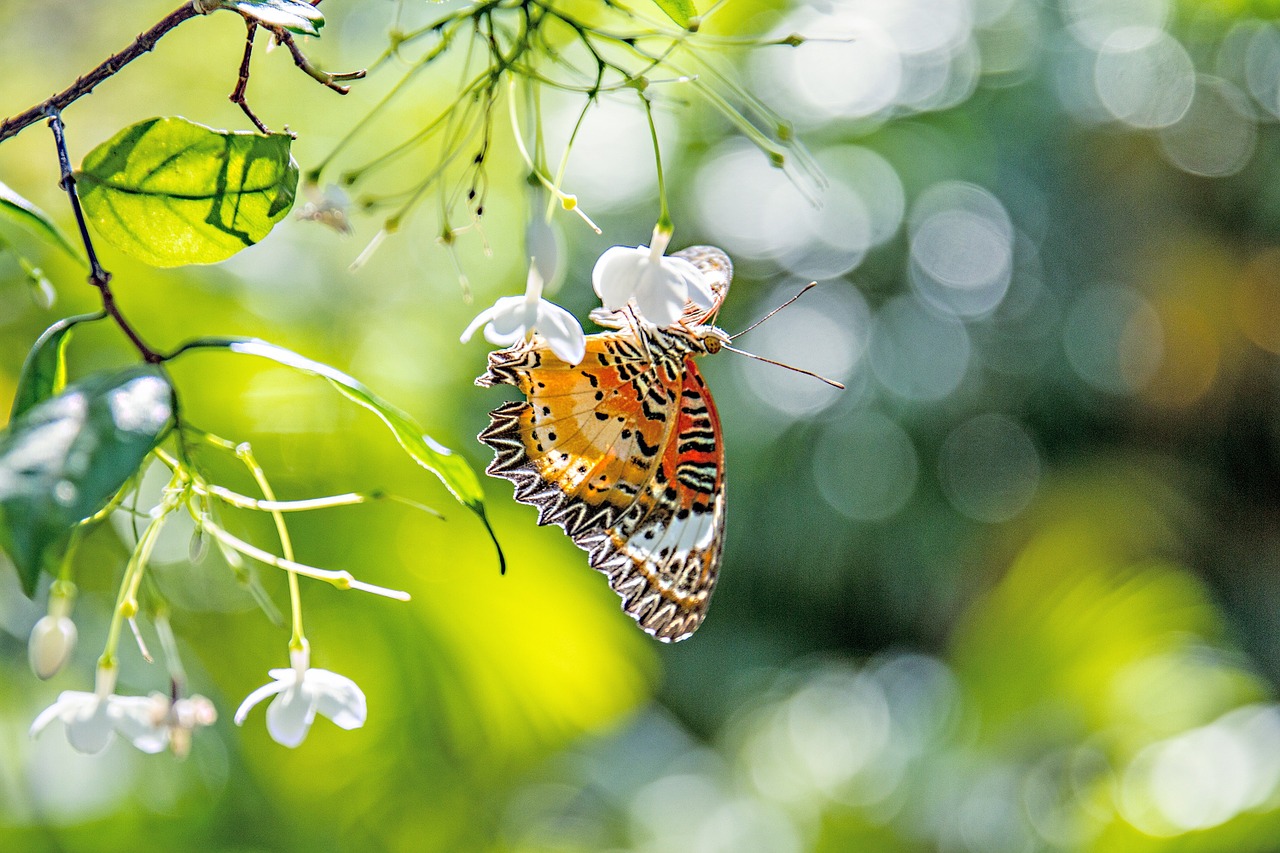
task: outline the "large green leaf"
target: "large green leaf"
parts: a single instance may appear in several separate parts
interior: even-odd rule
[[[81,323],[95,321],[104,317],[103,312],[69,317],[60,320],[45,330],[34,345],[23,364],[11,410],[10,420],[15,419],[35,405],[61,391],[66,382],[65,353],[72,329]]]
[[[661,10],[677,24],[683,28],[689,28],[692,19],[698,14],[697,9],[692,0],[654,0]]]
[[[428,436],[411,416],[377,395],[361,382],[331,366],[312,360],[285,348],[257,339],[218,338],[196,340],[184,345],[182,349],[219,348],[242,354],[259,356],[310,374],[324,377],[345,397],[373,413],[388,427],[404,451],[417,463],[437,476],[455,498],[480,518],[497,550],[501,570],[505,572],[505,557],[485,513],[483,490],[478,477],[466,459]]]
[[[175,117],[149,119],[125,129],[87,155],[77,176],[84,208],[100,235],[118,248],[150,264],[163,267],[220,261],[261,240],[293,205],[298,177],[297,165],[290,156],[291,138],[285,134],[264,135],[216,130]]]
[[[18,569],[24,591],[31,596],[48,553],[76,523],[96,513],[135,474],[169,424],[174,409],[173,390],[163,369],[152,364],[108,373],[100,373],[68,386],[62,393],[38,403],[14,420],[0,436],[0,543]]]
[[[266,25],[282,27],[295,33],[312,36],[319,36],[319,30],[324,24],[323,14],[309,3],[298,0],[222,0],[221,8],[230,9]]]
[[[46,242],[59,248],[83,264],[87,264],[82,253],[77,250],[50,218],[38,207],[14,191],[4,183],[0,181],[0,215],[9,220],[31,231]]]

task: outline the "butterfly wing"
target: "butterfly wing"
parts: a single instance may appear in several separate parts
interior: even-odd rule
[[[646,632],[668,643],[688,637],[702,621],[717,579],[724,529],[724,458],[717,412],[692,357],[652,359],[630,334],[606,333],[587,337],[586,358],[577,366],[562,362],[536,337],[526,345],[490,353],[488,372],[476,381],[483,386],[501,383],[517,386],[528,399],[504,404],[491,413],[491,424],[479,437],[497,453],[487,472],[514,481],[516,499],[539,508],[539,524],[559,524],[589,556],[590,565],[606,575],[626,610]]]

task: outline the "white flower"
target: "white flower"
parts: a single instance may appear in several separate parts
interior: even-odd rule
[[[65,664],[72,654],[77,640],[77,630],[73,621],[67,616],[49,614],[38,620],[31,633],[28,648],[29,663],[32,670],[40,679],[47,680],[57,673]]]
[[[288,747],[296,747],[304,740],[317,713],[327,717],[340,727],[348,730],[362,727],[367,717],[366,699],[359,687],[350,679],[329,671],[309,668],[309,653],[305,650],[291,652],[292,668],[268,671],[274,681],[255,690],[241,704],[234,717],[236,725],[242,725],[251,709],[269,696],[276,696],[267,709],[266,721],[269,734],[276,742]]]
[[[531,261],[525,296],[500,297],[494,305],[477,315],[460,337],[464,344],[482,324],[486,339],[495,345],[510,346],[529,337],[535,330],[541,333],[554,354],[564,362],[575,365],[582,361],[585,354],[585,336],[580,324],[568,311],[541,298],[543,281],[535,263]]]
[[[314,183],[307,182],[304,186],[304,191],[309,199],[297,215],[298,220],[317,222],[345,235],[350,235],[354,230],[349,221],[348,213],[350,202],[348,195],[338,186],[331,184],[327,185],[322,189]]]
[[[197,727],[213,725],[217,718],[216,710],[210,700],[200,695],[194,695],[188,698],[182,698],[170,703],[168,698],[154,692],[151,697],[157,704],[157,709],[161,711],[159,718],[164,725],[168,735],[168,744],[177,757],[184,757],[189,753],[192,733]]]
[[[651,247],[641,246],[635,248],[615,246],[605,251],[598,260],[593,271],[593,287],[606,309],[616,312],[631,303],[644,319],[660,327],[670,326],[681,318],[687,302],[691,301],[709,310],[714,306],[715,298],[707,278],[688,260],[663,255],[672,234],[655,227]]]
[[[176,752],[183,754],[189,745],[190,733],[197,725],[209,725],[217,718],[209,699],[197,696],[171,703],[168,697],[156,692],[147,697],[113,695],[115,671],[99,669],[96,692],[64,691],[53,704],[39,714],[30,728],[31,737],[36,736],[55,719],[63,721],[68,740],[73,748],[83,753],[98,753],[109,744],[114,734],[118,734],[145,753],[158,753],[173,743]]]

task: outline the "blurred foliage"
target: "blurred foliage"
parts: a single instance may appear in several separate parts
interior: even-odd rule
[[[819,164],[826,183],[777,170],[720,115],[670,87],[655,103],[678,246],[714,242],[734,256],[738,274],[719,324],[740,330],[813,278],[822,286],[741,341],[748,349],[836,376],[846,393],[730,354],[705,361],[726,430],[731,506],[723,578],[706,624],[690,641],[660,649],[636,630],[581,553],[492,480],[484,490],[510,569],[499,577],[483,525],[458,508],[443,522],[388,502],[292,516],[298,559],[413,593],[407,604],[303,586],[315,664],[355,678],[370,700],[367,726],[345,733],[321,720],[297,751],[273,744],[256,716],[240,731],[229,720],[239,700],[285,661],[286,631],[265,620],[214,549],[192,565],[191,528],[170,524],[156,550],[154,580],[169,598],[193,688],[213,698],[222,716],[182,761],[114,745],[100,756],[75,755],[54,730],[29,740],[29,722],[64,689],[86,689],[132,539],[127,522],[86,536],[77,559],[79,647],[69,669],[45,685],[27,672],[24,643],[44,604],[25,600],[10,569],[0,579],[0,849],[113,851],[147,845],[215,850],[794,851],[1268,851],[1280,849],[1280,494],[1280,370],[1280,35],[1269,3],[1150,0],[836,0],[808,4],[731,0],[702,23],[704,34],[820,37],[797,48],[716,46],[705,60],[788,118]],[[471,387],[484,352],[455,338],[481,305],[524,286],[527,189],[522,161],[505,131],[494,135],[483,229],[440,247],[441,223],[425,203],[353,273],[347,269],[381,225],[352,210],[350,237],[290,216],[259,244],[216,266],[156,270],[102,248],[128,316],[162,350],[197,335],[261,337],[351,373],[482,467],[486,454],[472,439],[499,398]],[[205,428],[251,442],[281,499],[378,489],[449,507],[444,487],[406,460],[379,421],[318,383],[266,362],[209,355],[172,364],[186,414]],[[245,117],[228,101],[243,47],[243,25],[222,13],[187,25],[64,114],[75,160],[137,120],[176,114],[210,127],[245,128]],[[645,242],[658,212],[648,129],[633,95],[593,107],[575,140],[565,184],[605,230],[600,238],[562,213],[557,301],[586,317],[591,264],[607,245]],[[169,10],[148,0],[127,9],[20,0],[0,6],[6,116],[67,83]],[[291,152],[306,174],[395,83],[396,73],[374,74],[341,99],[297,73],[280,51],[255,56],[250,98],[265,123],[298,133]],[[81,267],[4,219],[0,237],[42,268],[59,293],[52,312],[33,304],[24,267],[0,253],[0,398],[12,399],[25,352],[56,318],[97,308]],[[307,47],[322,67],[360,68],[386,49],[388,28],[427,24],[436,4],[326,3],[324,38]],[[35,127],[0,145],[0,179],[71,231],[48,132]],[[439,66],[379,115],[389,127],[420,128],[454,99],[458,68]],[[104,324],[85,324],[68,349],[70,379],[131,363],[130,350]],[[120,683],[136,693],[164,687],[164,676],[127,648]],[[549,96],[541,108],[547,136],[568,139],[578,108]],[[239,535],[269,539],[270,520],[237,514],[227,522]],[[378,155],[386,142],[370,138],[348,153],[354,164]],[[262,567],[265,593],[283,603],[284,578]],[[433,165],[419,162],[381,179],[408,184]],[[245,470],[227,464],[222,482],[251,490]]]

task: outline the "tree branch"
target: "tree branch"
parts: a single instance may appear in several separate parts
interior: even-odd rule
[[[58,111],[47,107],[44,115],[48,117],[48,123],[53,133],[61,172],[60,187],[67,192],[90,265],[89,282],[99,290],[104,312],[116,323],[147,362],[155,364],[164,361],[164,357],[148,346],[125,318],[116,304],[109,283],[112,276],[101,265],[92,243],[76,188],[76,179],[70,164],[63,131],[63,125]]]
[[[142,55],[152,50],[159,39],[183,22],[202,13],[194,1],[185,3],[172,12],[150,29],[140,35],[126,48],[110,57],[91,71],[80,77],[68,88],[18,115],[6,119],[0,123],[0,143],[44,118],[52,112],[60,112],[71,103],[88,94],[100,83],[117,73],[126,65]]]
[[[238,106],[261,133],[270,135],[270,130],[256,115],[247,103],[246,95],[250,74],[250,67],[253,51],[254,40],[258,26],[256,22],[246,18],[247,31],[245,48],[236,85],[229,97],[230,101]]]
[[[291,33],[280,27],[268,27],[278,42],[288,49],[297,67],[318,82],[341,95],[348,94],[351,87],[340,85],[335,81],[348,81],[366,77],[366,70],[362,69],[352,72],[325,72],[315,67],[297,45]],[[312,5],[318,5],[318,0]]]

